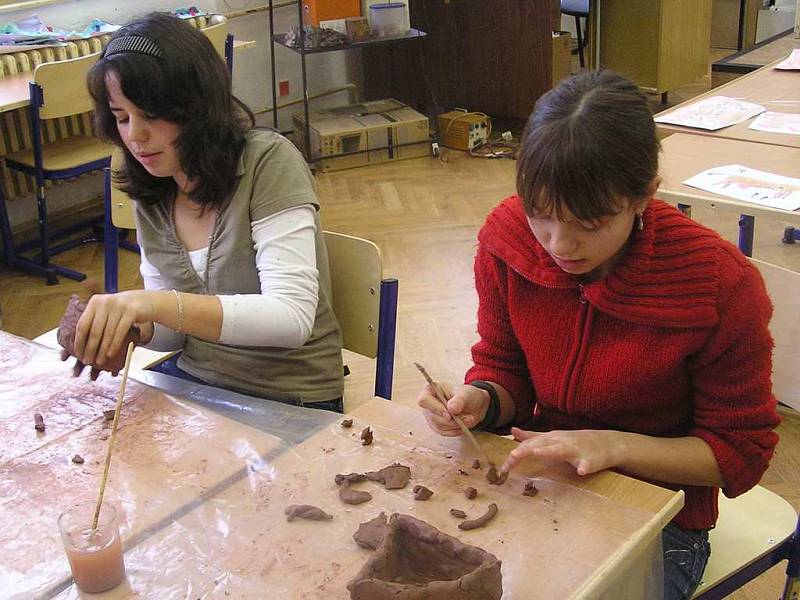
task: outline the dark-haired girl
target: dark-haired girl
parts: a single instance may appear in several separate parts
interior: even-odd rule
[[[465,385],[452,387],[448,410],[474,429],[510,430],[520,443],[509,455],[502,470],[511,470],[524,458],[571,463],[581,476],[611,468],[685,492],[685,506],[664,531],[665,598],[690,598],[699,581],[709,554],[707,531],[716,523],[718,490],[735,497],[757,484],[768,465],[778,438],[773,429],[779,422],[771,389],[771,339],[768,329],[772,308],[759,273],[735,247],[653,196],[657,188],[659,145],[647,99],[633,83],[612,72],[592,72],[569,78],[538,101],[528,123],[517,168],[517,194],[503,201],[489,216],[480,232],[474,273],[478,295],[478,341],[472,348],[473,365],[465,375]],[[442,435],[459,436],[460,430],[426,387],[417,399],[431,427]]]
[[[119,349],[130,327],[138,328],[142,343],[159,350],[183,350],[176,364],[169,365],[167,372],[196,381],[281,401],[342,411],[341,335],[330,305],[331,294],[327,259],[312,176],[299,152],[278,133],[253,128],[252,114],[232,96],[227,68],[207,38],[187,23],[169,15],[154,13],[128,24],[117,32],[89,76],[98,134],[125,150],[125,163],[115,180],[134,199],[138,241],[142,249],[141,270],[145,289],[92,297],[77,327],[74,352],[82,362],[101,368]]]

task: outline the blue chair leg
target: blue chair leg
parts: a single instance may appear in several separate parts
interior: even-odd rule
[[[226,36],[224,51],[225,55],[225,61],[230,75],[232,76],[233,72],[234,48],[234,37],[231,33]]]
[[[112,220],[111,193],[111,184],[110,167],[104,170],[104,286],[107,293],[116,293],[118,290],[118,255],[119,233]]]
[[[751,257],[752,255],[754,235],[754,226],[755,220],[753,216],[741,214],[739,221],[739,230],[738,247],[746,256]]]
[[[398,296],[398,279],[385,279],[381,282],[378,333],[378,346],[375,385],[375,396],[381,397],[390,400],[392,391],[396,330],[396,320]]]
[[[789,600],[800,597],[800,519],[798,519],[797,525],[791,543],[789,550],[789,561],[786,572],[787,577],[782,597],[782,600]]]
[[[585,68],[584,41],[580,21],[580,17],[576,15],[575,17],[576,29],[577,40],[578,44],[579,62],[581,68]]]

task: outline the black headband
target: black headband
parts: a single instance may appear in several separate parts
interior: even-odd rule
[[[138,53],[152,56],[158,58],[162,58],[163,54],[159,46],[153,41],[146,37],[138,35],[125,35],[111,40],[105,50],[104,57],[108,57],[115,54],[126,53]]]

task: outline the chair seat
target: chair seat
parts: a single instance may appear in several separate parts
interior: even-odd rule
[[[73,169],[83,165],[96,162],[105,159],[109,159],[114,147],[90,136],[75,135],[43,145],[42,152],[44,170],[49,171],[59,171]],[[33,149],[25,149],[6,156],[6,162],[12,169],[16,164],[31,170],[35,169]]]
[[[560,7],[561,13],[566,14],[571,16],[588,17],[590,5],[589,0],[561,0]]]
[[[719,499],[719,516],[716,527],[710,531],[711,555],[701,581],[694,596],[698,596],[712,588],[723,580],[771,552],[775,547],[793,534],[797,521],[797,511],[783,498],[761,486],[757,486],[736,499],[729,499],[721,495]]]

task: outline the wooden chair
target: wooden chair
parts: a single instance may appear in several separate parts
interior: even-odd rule
[[[40,64],[35,69],[30,87],[30,134],[32,147],[6,155],[6,168],[35,177],[39,226],[38,255],[30,259],[20,254],[37,244],[15,245],[4,199],[0,197],[0,225],[7,264],[14,268],[19,268],[44,277],[49,285],[58,283],[58,274],[79,281],[85,278],[84,274],[50,262],[51,256],[87,242],[102,241],[98,236],[71,241],[55,246],[49,245],[52,239],[77,232],[86,227],[86,222],[54,233],[49,229],[44,182],[70,179],[108,166],[112,148],[93,136],[76,134],[48,142],[43,141],[42,132],[48,120],[86,113],[92,110],[92,100],[85,82],[88,71],[97,61],[99,53],[74,59]]]
[[[112,172],[121,168],[124,161],[124,151],[116,147],[113,152],[109,169],[105,169],[104,214],[104,286],[106,293],[116,293],[118,289],[118,248],[121,246],[135,252],[139,250],[137,244],[124,239],[120,232],[127,232],[135,229],[133,201],[128,195],[112,184]]]
[[[233,61],[233,35],[228,33],[228,22],[226,17],[221,15],[213,15],[207,19],[206,26],[200,29],[209,39],[217,51],[225,61],[229,71],[232,75]]]
[[[384,279],[382,273],[382,261],[379,248],[371,241],[343,234],[326,231],[324,235],[329,259],[334,312],[341,326],[343,337],[343,348],[376,360],[374,395],[391,400],[395,346],[398,279]]]

